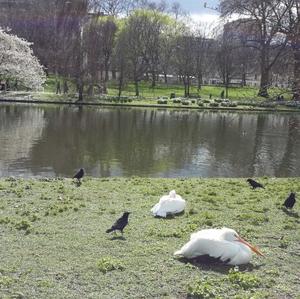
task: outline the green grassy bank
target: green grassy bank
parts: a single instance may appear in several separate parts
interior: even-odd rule
[[[150,81],[141,81],[139,84],[139,88],[140,96],[149,99],[155,99],[160,96],[165,96],[170,97],[170,93],[175,93],[177,97],[184,97],[184,88],[183,84],[171,84],[157,83],[155,87],[152,87]],[[228,88],[228,95],[230,99],[235,100],[265,100],[265,98],[259,97],[257,96],[259,89],[258,87],[244,86],[246,87],[232,86]],[[197,86],[193,85],[190,88],[190,94],[198,94],[204,98],[209,98],[210,93],[213,98],[219,98],[222,91],[226,91],[223,86],[213,85],[203,85],[199,91]],[[44,85],[45,94],[53,94],[56,90],[56,80],[54,75],[50,75]],[[290,99],[291,94],[286,90],[270,86],[269,91],[270,98],[275,97],[279,94],[284,94],[286,99]],[[107,87],[108,96],[118,96],[118,83],[112,80],[108,82]],[[135,87],[133,83],[129,82],[124,87],[121,95],[131,97],[135,96]],[[74,81],[68,80],[69,91],[71,94],[76,92],[76,86]],[[62,87],[63,78],[59,77]],[[97,89],[95,89],[95,93],[98,93]]]
[[[266,185],[264,190],[251,190],[244,179],[153,179],[132,177],[128,178],[94,179],[85,177],[81,186],[77,186],[69,179],[38,180],[8,179],[0,179],[0,233],[1,237],[0,262],[0,298],[185,298],[193,294],[199,298],[300,298],[299,274],[300,262],[300,231],[299,201],[292,212],[287,212],[282,209],[282,203],[291,190],[300,193],[300,179],[280,179],[262,178],[258,180]],[[219,265],[208,265],[185,263],[173,257],[174,252],[187,242],[191,233],[199,229],[223,226],[236,229],[240,235],[260,248],[266,257],[254,257],[251,264],[236,268]],[[187,207],[184,214],[168,219],[160,219],[152,217],[150,210],[162,195],[173,189],[187,201]],[[130,222],[124,233],[124,239],[106,234],[105,230],[126,210],[131,211]]]
[[[116,97],[85,97],[83,102],[80,102],[80,105],[95,106],[120,107],[130,107],[153,108],[195,110],[231,111],[244,112],[299,112],[299,105],[287,103],[287,105],[278,105],[275,103],[271,103],[253,100],[238,102],[231,101],[227,104],[220,103],[220,99],[210,100],[200,100],[200,104],[196,99],[188,100],[183,100],[176,103],[169,99],[166,103],[156,99],[134,98],[128,98],[124,97],[120,99]],[[12,92],[14,93],[6,93],[0,96],[0,103],[15,103],[38,104],[73,105],[79,105],[75,95],[56,95],[53,93],[23,93],[25,92],[18,93]]]
[[[134,84],[128,83],[124,89],[121,98],[118,97],[117,84],[112,81],[107,86],[108,95],[100,95],[96,89],[93,96],[85,94],[82,104],[89,105],[110,106],[167,108],[184,109],[210,110],[251,111],[290,112],[299,111],[299,106],[296,102],[284,101],[280,103],[274,100],[278,94],[284,94],[286,100],[290,100],[291,96],[287,90],[282,90],[278,88],[269,88],[270,99],[268,99],[257,96],[258,88],[246,86],[247,87],[229,87],[229,100],[224,102],[220,97],[221,92],[225,90],[223,86],[203,86],[199,92],[195,86],[191,87],[191,98],[187,99],[183,97],[184,93],[184,88],[180,85],[173,85],[159,84],[154,88],[151,87],[149,82],[144,81],[140,82],[140,96],[136,98]],[[78,95],[76,93],[76,86],[72,80],[68,81],[69,90],[68,94],[56,94],[56,80],[54,76],[50,75],[47,79],[42,92],[24,91],[11,91],[0,94],[0,102],[10,102],[58,104],[77,104]],[[170,94],[175,94],[177,99],[170,99]],[[60,78],[61,86],[63,78]]]

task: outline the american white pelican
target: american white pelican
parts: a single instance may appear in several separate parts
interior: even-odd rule
[[[223,227],[225,228],[219,229],[205,229],[192,234],[189,242],[184,245],[180,250],[175,252],[174,255],[178,256],[182,256],[189,259],[207,255],[213,258],[219,259],[223,262],[233,265],[247,264],[251,259],[252,251],[259,255],[263,256],[263,254],[255,247],[240,237],[235,230]]]
[[[160,200],[151,210],[154,216],[166,217],[169,214],[176,214],[181,212],[185,209],[186,203],[185,201],[180,195],[176,194],[175,190],[169,191],[169,195],[165,195],[160,198]]]

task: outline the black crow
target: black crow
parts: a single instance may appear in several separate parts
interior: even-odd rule
[[[81,169],[73,176],[73,180],[75,177],[80,183],[80,179],[84,176],[84,169],[83,168],[79,168]]]
[[[296,201],[295,196],[296,194],[292,192],[285,201],[283,205],[287,208],[292,209]]]
[[[247,179],[247,181],[251,186],[253,189],[259,188],[263,188],[265,187],[261,184],[251,179]]]
[[[106,231],[106,233],[109,233],[113,231],[119,230],[123,235],[123,229],[127,226],[128,222],[128,218],[130,213],[128,212],[124,212],[122,216],[118,219],[116,221],[112,226],[111,228]]]

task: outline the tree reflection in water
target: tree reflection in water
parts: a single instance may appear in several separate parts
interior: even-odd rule
[[[129,108],[91,108],[12,105],[1,105],[0,110],[0,156],[1,176],[15,175],[32,176],[71,176],[77,168],[84,167],[88,175],[100,177],[113,176],[124,176],[175,177],[183,176],[214,177],[242,177],[267,175],[272,176],[300,176],[299,160],[300,148],[300,116],[296,114],[248,113],[199,111]]]

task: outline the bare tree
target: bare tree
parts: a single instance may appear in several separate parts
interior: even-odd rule
[[[99,73],[103,71],[103,63],[102,38],[100,20],[100,16],[96,14],[85,23],[83,30],[83,43],[82,47],[84,52],[83,57],[86,70],[86,74],[85,77],[88,84],[89,85],[88,90],[88,95],[93,95],[94,90],[94,86],[98,86],[97,81],[99,77]]]
[[[159,68],[161,72],[162,72],[164,76],[164,81],[166,85],[168,82],[167,76],[172,69],[172,62],[173,58],[176,48],[176,29],[174,30],[175,27],[171,23],[162,33],[160,40],[160,44],[159,46],[160,50],[159,57]]]
[[[148,63],[148,69],[151,74],[152,87],[155,87],[156,83],[156,79],[158,74],[161,50],[160,45],[161,47],[162,32],[165,31],[168,25],[168,18],[164,15],[157,11],[153,10],[147,12],[145,16],[146,18],[145,23],[144,30],[146,30],[146,36],[148,37],[145,42],[145,59]]]
[[[113,62],[117,71],[118,71],[118,79],[117,77],[118,85],[118,97],[120,98],[122,93],[123,87],[124,87],[129,74],[128,71],[128,67],[127,39],[127,32],[124,30],[119,32],[114,49]]]
[[[175,20],[178,20],[180,16],[185,16],[186,14],[186,13],[182,8],[179,2],[173,2],[173,3],[169,11],[170,11],[170,13],[174,16]]]
[[[278,24],[280,32],[286,35],[292,49],[294,62],[293,89],[295,99],[300,100],[300,46],[299,48],[300,40],[300,4],[299,0],[285,0],[280,2],[280,5],[274,8],[274,21]]]
[[[187,32],[182,35],[177,37],[176,42],[175,58],[174,60],[177,73],[182,81],[185,89],[184,94],[187,98],[190,95],[191,78],[195,72],[195,62],[193,58],[193,54],[195,53],[195,42],[194,37],[191,33]]]
[[[116,33],[117,29],[116,19],[112,16],[106,17],[98,14],[94,14],[90,19],[85,26],[84,43],[85,48],[87,53],[88,69],[90,70],[92,78],[96,79],[97,72],[101,73],[100,74],[101,79],[105,84],[109,79],[109,72],[111,60],[112,55],[115,42]],[[93,84],[95,81],[93,79]]]
[[[216,60],[219,72],[225,87],[225,97],[228,98],[228,90],[232,79],[234,75],[236,75],[238,68],[236,61],[236,49],[238,48],[233,37],[230,32],[224,30],[223,34],[219,37],[219,41],[218,46],[216,53]]]
[[[213,47],[215,46],[215,42],[211,38],[207,38],[209,29],[206,24],[200,24],[202,23],[198,24],[197,25],[194,35],[195,41],[195,46],[194,50],[195,50],[194,56],[195,60],[195,75],[197,78],[198,91],[200,90],[203,83],[203,76],[208,73],[209,67],[210,62],[211,64],[211,55],[213,51]]]
[[[235,21],[236,28],[242,28],[242,31],[248,36],[248,45],[258,51],[260,56],[260,60],[261,78],[259,94],[261,96],[268,97],[268,89],[270,81],[269,74],[272,67],[278,58],[283,52],[286,45],[286,39],[283,39],[278,33],[279,31],[278,22],[274,22],[275,11],[277,6],[282,2],[279,0],[251,0],[247,1],[241,0],[222,0],[220,6],[223,17],[230,16],[234,14],[241,16],[241,20]],[[281,12],[278,18],[282,19],[285,13]],[[271,52],[275,53],[271,58]]]
[[[115,16],[116,16],[125,11],[130,1],[122,0],[90,0],[89,5],[90,9],[95,12],[100,12],[106,15]]]
[[[146,9],[152,8],[157,9],[163,9],[166,5],[165,1],[162,0],[160,3],[154,2],[147,0],[89,0],[89,10],[94,12],[101,13],[104,15],[114,16],[116,17],[120,15],[120,14],[124,14],[129,15],[133,10],[141,8]]]

